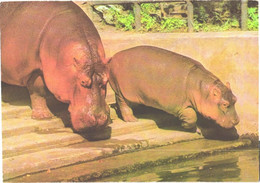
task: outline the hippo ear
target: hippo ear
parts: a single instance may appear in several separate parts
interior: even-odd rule
[[[104,85],[108,82],[109,76],[108,72],[104,72],[102,76],[103,85]]]
[[[230,90],[231,90],[230,83],[228,81],[226,84],[226,87]]]
[[[219,101],[221,98],[221,91],[218,87],[214,87],[211,92],[211,94],[216,101]]]
[[[108,74],[107,69],[106,69],[100,73],[97,74],[102,78],[102,84],[105,85],[107,84],[109,77],[109,72]]]

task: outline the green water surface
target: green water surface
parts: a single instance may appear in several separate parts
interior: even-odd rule
[[[187,161],[176,163],[153,167],[149,167],[132,173],[119,175],[96,180],[94,181],[104,182],[108,181],[119,182],[158,182],[162,181],[165,182],[169,181],[180,182],[197,182],[195,181],[219,182],[223,181],[228,182],[259,182],[259,149],[249,149],[247,150],[235,150],[222,153],[219,154]]]

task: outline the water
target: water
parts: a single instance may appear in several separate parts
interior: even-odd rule
[[[211,182],[215,181],[219,182],[223,181],[228,182],[230,181],[235,182],[239,181],[246,182],[259,182],[259,149],[249,149],[247,150],[236,150],[202,158],[199,158],[194,160],[190,160],[183,162],[169,164],[161,166],[153,167],[146,168],[133,173],[117,175],[118,176],[109,177],[97,180],[95,181],[103,182],[107,181],[120,182],[161,182],[161,181],[166,182],[170,181],[183,182],[187,182],[206,181]]]

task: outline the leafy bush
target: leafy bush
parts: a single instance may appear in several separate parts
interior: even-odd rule
[[[240,3],[235,1],[229,1],[215,2],[211,1],[213,2],[198,2],[194,3],[194,30],[197,31],[216,31],[237,30],[239,29],[240,9]]]
[[[150,15],[143,13],[142,14],[141,22],[143,30],[148,31],[149,31],[153,28],[155,28],[157,23],[156,18],[157,17],[151,17]]]
[[[124,13],[123,14],[121,10],[120,12],[120,9],[113,7],[115,6],[110,6],[110,8],[108,10],[108,14],[109,14],[113,17],[114,23],[117,28],[122,28],[127,31],[128,30],[132,30],[134,26],[134,15],[133,11],[128,11]]]
[[[248,29],[251,30],[258,30],[258,23],[259,25],[258,18],[258,9],[254,7],[250,7],[252,8],[248,8],[248,23],[247,21]]]
[[[241,5],[239,1],[209,1],[205,2],[194,1],[194,31],[217,31],[236,30],[240,30],[239,27],[240,27]],[[187,30],[187,19],[182,18],[170,17],[162,17],[160,3],[141,3],[141,31],[152,31],[169,32],[181,30]],[[112,5],[102,9],[103,16],[106,13],[106,18],[110,20],[118,29],[122,29],[126,31],[134,29],[134,13],[133,6],[129,4],[121,5]],[[248,7],[248,30],[258,30],[258,9],[255,4]]]
[[[160,8],[160,4],[158,3],[142,3],[141,5],[141,9],[143,13],[150,14],[156,14]]]
[[[145,3],[141,4],[141,16],[142,30],[147,31],[154,31],[154,30],[158,31],[167,32],[186,27],[187,21],[183,19],[179,18],[169,17],[161,17],[161,13],[160,4],[158,3]]]
[[[159,22],[157,20],[157,14],[156,14],[159,7],[159,3],[151,4],[153,3],[144,3],[142,4],[141,5],[141,18],[142,30],[147,31],[149,31],[153,29],[157,29],[159,26]],[[152,15],[154,16],[151,16]]]
[[[228,20],[219,25],[220,24],[213,24],[203,23],[199,23],[199,22],[195,20],[194,23],[194,30],[198,32],[199,31],[209,32],[210,31],[225,31],[234,29],[238,29],[239,27],[239,21],[236,19],[228,19]]]
[[[186,26],[187,25],[187,21],[183,19],[175,18],[163,18],[162,22],[161,23],[161,27],[160,25],[161,30],[165,30],[170,31],[177,29],[180,29]]]
[[[128,14],[130,15],[117,15],[117,22],[116,24],[117,28],[124,28],[124,30],[132,30],[133,28],[134,21],[134,17],[133,13]]]
[[[205,8],[206,7],[200,6],[197,8],[197,12],[194,16],[194,19],[201,23],[206,23],[208,21],[209,15],[206,11]],[[196,12],[196,7],[195,10]]]

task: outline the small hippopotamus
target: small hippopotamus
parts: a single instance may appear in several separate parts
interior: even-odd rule
[[[1,37],[2,81],[9,84],[27,87],[30,94],[32,109],[32,118],[39,119],[51,118],[53,115],[48,108],[46,104],[46,98],[45,85],[58,100],[69,104],[69,109],[72,125],[75,131],[79,132],[100,127],[105,127],[110,121],[109,112],[109,108],[105,101],[106,87],[108,76],[105,66],[106,61],[104,49],[99,35],[91,20],[87,16],[77,5],[72,2],[2,2],[0,8],[0,19]]]
[[[231,128],[238,124],[239,119],[234,106],[237,100],[230,88],[230,84],[225,85],[214,75],[205,69],[202,64],[188,57],[160,48],[149,46],[139,46],[119,52],[110,59],[108,66],[110,78],[109,82],[115,93],[117,103],[121,112],[123,120],[128,122],[137,121],[131,109],[131,104],[141,104],[159,109],[167,112],[179,118],[182,122],[182,126],[187,129],[191,129],[196,127],[197,113],[209,119],[213,120],[222,127],[227,128]]]

